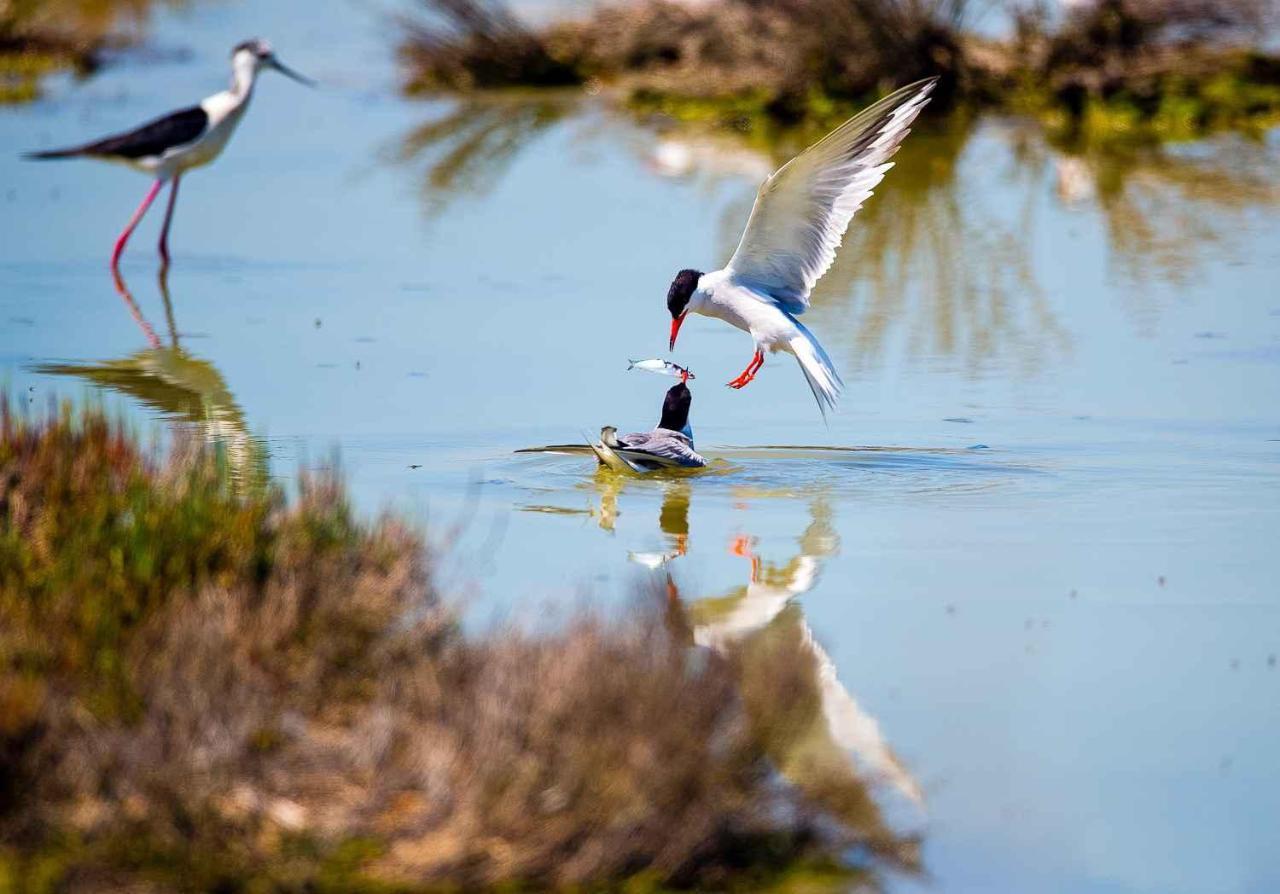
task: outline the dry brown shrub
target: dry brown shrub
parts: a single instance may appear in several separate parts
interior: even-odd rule
[[[699,98],[744,94],[760,98],[779,118],[797,114],[815,91],[827,97],[861,99],[882,88],[934,74],[944,74],[946,93],[965,71],[961,31],[971,17],[977,0],[724,0],[702,3],[667,0],[603,4],[582,17],[537,28],[523,24],[498,0],[423,0],[425,15],[408,23],[401,54],[407,65],[410,91],[480,87],[561,85],[599,78],[618,83],[630,92],[645,91]]]
[[[237,494],[218,459],[196,444],[161,454],[140,449],[126,428],[95,411],[24,418],[0,407],[0,775],[0,879],[51,878],[65,890],[377,890],[511,885],[609,887],[637,877],[665,886],[749,887],[805,859],[836,862],[846,846],[869,843],[885,865],[909,866],[830,803],[783,782],[748,716],[739,672],[726,659],[692,647],[665,612],[665,598],[643,597],[621,614],[577,613],[551,633],[504,628],[468,638],[430,581],[431,556],[417,532],[387,516],[368,524],[354,518],[336,477],[306,477],[292,501],[274,488]],[[779,681],[791,679],[784,654],[774,664]]]

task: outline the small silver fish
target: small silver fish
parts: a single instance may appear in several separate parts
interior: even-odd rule
[[[640,361],[628,360],[628,370],[637,369],[684,379],[691,379],[696,378],[689,370],[672,362],[655,358]]]

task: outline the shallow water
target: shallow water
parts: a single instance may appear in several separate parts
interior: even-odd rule
[[[87,82],[57,81],[41,104],[0,110],[0,377],[31,402],[96,390],[137,418],[195,425],[235,446],[246,465],[265,448],[277,476],[340,456],[362,507],[407,509],[457,540],[445,582],[475,595],[477,624],[497,616],[537,618],[547,606],[623,600],[637,581],[670,575],[689,604],[739,591],[759,596],[757,624],[804,623],[834,662],[836,676],[924,797],[903,821],[923,829],[927,880],[893,879],[892,888],[952,891],[1260,891],[1280,888],[1275,832],[1280,734],[1280,289],[1280,139],[1221,138],[1163,151],[1063,154],[1026,123],[993,119],[914,135],[817,291],[807,323],[823,338],[849,386],[840,410],[825,427],[794,363],[774,357],[744,392],[722,388],[750,359],[747,337],[710,320],[690,320],[674,358],[695,370],[693,423],[699,449],[718,463],[703,476],[618,479],[580,457],[512,451],[577,440],[604,425],[651,426],[670,380],[625,369],[627,357],[666,356],[665,288],[676,268],[717,266],[731,250],[760,176],[775,162],[731,142],[657,133],[588,102],[429,104],[395,97],[389,27],[357,7],[335,0],[318,4],[197,4],[155,22],[152,55],[128,58]],[[226,48],[252,31],[272,35],[285,61],[326,84],[316,92],[268,76],[227,155],[184,182],[167,285],[156,280],[156,211],[126,254],[124,293],[105,270],[112,239],[146,188],[141,177],[93,163],[31,165],[16,155],[131,125],[221,87]]]

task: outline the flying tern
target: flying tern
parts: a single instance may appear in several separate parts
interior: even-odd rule
[[[809,308],[811,290],[833,262],[849,222],[892,166],[890,160],[928,99],[938,79],[931,78],[906,86],[865,109],[777,170],[762,183],[738,247],[724,268],[708,273],[690,269],[680,270],[670,287],[666,303],[671,316],[670,349],[674,349],[679,330],[690,312],[718,318],[751,334],[755,348],[751,363],[729,386],[740,389],[750,382],[763,364],[766,352],[784,351],[795,355],[823,415],[835,405],[843,384],[829,356],[813,334],[796,318]]]

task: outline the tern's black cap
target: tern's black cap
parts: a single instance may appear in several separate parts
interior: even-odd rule
[[[677,273],[669,289],[667,299],[667,305],[673,319],[678,318],[684,311],[687,306],[700,278],[703,274],[699,270],[685,269]]]
[[[686,384],[682,382],[671,387],[665,396],[661,418],[657,427],[674,431],[682,431],[688,424],[692,398],[691,393]]]

